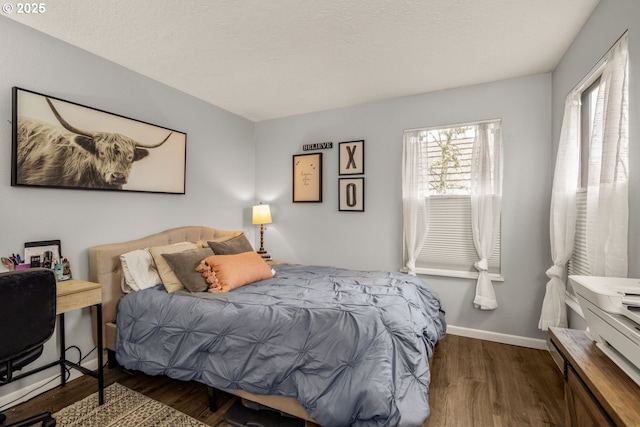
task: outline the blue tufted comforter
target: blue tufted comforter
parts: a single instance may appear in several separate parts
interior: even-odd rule
[[[310,415],[325,426],[420,426],[429,414],[427,389],[430,381],[428,360],[438,339],[444,337],[446,325],[437,295],[419,279],[399,273],[353,271],[320,266],[277,265],[275,277],[220,294],[168,294],[161,286],[127,295],[120,300],[117,324],[117,361],[126,368],[184,380],[195,380],[220,389],[240,389],[257,394],[284,395],[298,399]]]

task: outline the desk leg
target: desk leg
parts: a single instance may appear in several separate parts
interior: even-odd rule
[[[97,344],[98,366],[98,376],[99,398],[99,405],[104,404],[104,379],[103,356],[103,333],[102,310],[102,304],[96,304],[97,312]]]
[[[60,313],[59,316],[59,326],[60,347],[61,345],[59,362],[61,371],[61,384],[63,387],[66,383],[66,373],[65,364],[95,378],[98,380],[98,395],[99,405],[104,404],[104,380],[103,357],[103,332],[101,327],[97,327],[97,344],[98,366],[97,371],[91,371],[85,368],[80,365],[66,360],[66,347],[65,336],[64,313]],[[97,318],[97,324],[102,326],[102,304],[96,304]],[[56,365],[54,361],[52,365]]]
[[[64,312],[59,315],[59,326],[60,348],[60,358],[61,380],[61,385],[66,385],[65,354],[65,350],[66,346],[65,341],[65,333],[64,316]]]

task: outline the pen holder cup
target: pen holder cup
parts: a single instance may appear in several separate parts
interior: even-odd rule
[[[68,261],[65,262],[54,264],[54,272],[57,280],[60,281],[71,279],[71,274],[70,265]]]

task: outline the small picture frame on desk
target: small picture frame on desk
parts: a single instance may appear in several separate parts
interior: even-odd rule
[[[25,242],[24,247],[24,259],[26,263],[29,263],[30,267],[37,267],[44,266],[48,268],[52,268],[55,261],[59,261],[61,258],[61,240],[47,240],[43,241]],[[39,262],[36,257],[40,257]],[[36,263],[40,263],[37,266]]]

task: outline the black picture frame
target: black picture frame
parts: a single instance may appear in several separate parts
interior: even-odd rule
[[[322,163],[323,157],[322,153],[312,153],[310,154],[303,154],[293,155],[293,171],[292,175],[293,187],[292,201],[295,203],[306,202],[322,202]]]
[[[357,175],[364,174],[364,140],[359,140],[355,141],[339,142],[339,176],[352,175]]]
[[[186,133],[163,127],[17,87],[12,88],[12,142],[11,185],[56,188],[178,194],[185,194],[186,162]]]
[[[339,186],[339,211],[364,212],[365,208],[365,192],[364,177],[360,177],[356,178],[338,178]]]
[[[32,256],[37,256],[42,262],[44,259],[44,254],[47,250],[52,252],[52,262],[58,262],[62,261],[61,240],[47,240],[43,241],[24,242],[24,263],[29,264]]]

